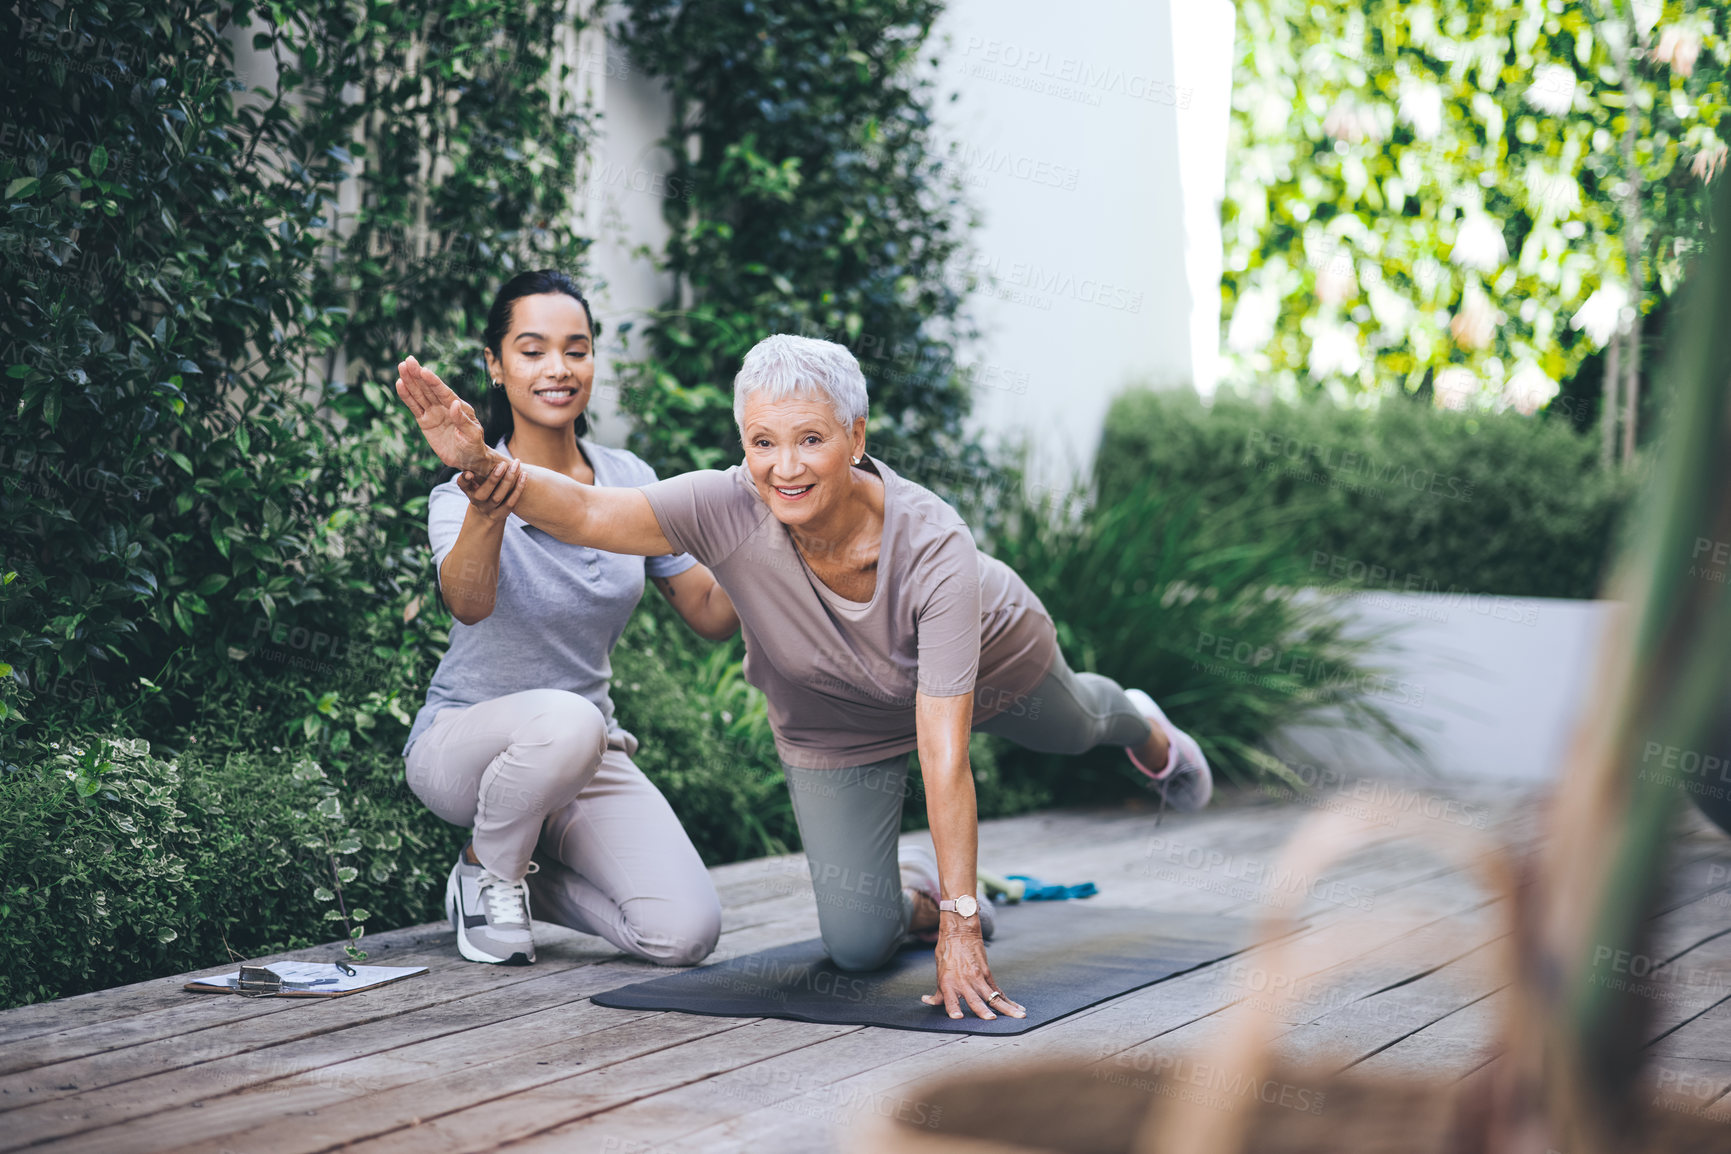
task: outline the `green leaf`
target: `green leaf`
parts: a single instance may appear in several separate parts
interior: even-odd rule
[[[107,149],[100,144],[91,149],[88,160],[92,173],[97,176],[101,176],[107,168],[109,158]]]
[[[314,888],[313,895],[316,900],[322,902],[330,902],[335,900],[336,895],[334,891],[324,886],[319,886]]]
[[[195,471],[191,462],[183,453],[173,450],[169,450],[166,455],[171,460],[189,475],[193,475]]]
[[[156,937],[158,942],[165,945],[174,941],[178,938],[178,932],[171,928],[164,927],[157,930]]]
[[[359,872],[356,868],[349,866],[338,867],[336,874],[337,880],[345,884],[353,882],[358,878]]]
[[[341,820],[343,816],[339,797],[331,796],[325,798],[315,807],[318,813],[330,820]]]
[[[228,576],[220,574],[212,574],[205,577],[195,588],[195,592],[202,596],[208,597],[226,586],[230,580]]]
[[[4,198],[9,200],[20,197],[27,197],[33,194],[40,186],[40,181],[33,177],[24,177],[13,180],[8,186]]]

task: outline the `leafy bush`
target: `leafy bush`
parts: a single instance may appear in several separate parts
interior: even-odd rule
[[[214,964],[234,955],[248,957],[342,937],[345,926],[414,924],[425,919],[463,836],[432,817],[406,789],[381,786],[389,765],[376,759],[337,772],[291,754],[205,754],[192,747],[166,762],[142,740],[89,735],[52,744],[0,778],[0,940],[11,961],[0,975],[0,1005],[10,1006]]]
[[[640,740],[634,761],[664,793],[704,859],[709,864],[797,849],[799,842],[760,692],[744,683],[741,665],[743,646],[737,637],[727,645],[711,646],[694,638],[658,597],[652,597],[636,612],[613,655],[612,694],[621,724]]]
[[[1095,469],[1102,503],[1118,502],[1146,483],[1175,494],[1198,494],[1202,541],[1218,547],[1252,543],[1259,529],[1235,511],[1247,506],[1284,509],[1300,530],[1289,535],[1282,579],[1314,585],[1377,585],[1398,590],[1592,598],[1599,588],[1616,524],[1637,479],[1630,471],[1600,469],[1595,441],[1563,421],[1525,418],[1515,414],[1459,414],[1390,399],[1374,410],[1340,408],[1323,397],[1295,404],[1262,404],[1223,394],[1208,409],[1189,391],[1142,391],[1124,393],[1111,408]]]
[[[302,286],[317,258],[317,190],[341,174],[337,160],[316,154],[286,173],[269,161],[293,147],[284,119],[237,109],[222,5],[197,1],[179,5],[130,3],[0,15],[6,43],[28,47],[41,65],[0,69],[0,90],[23,143],[22,154],[0,159],[9,210],[0,226],[0,335],[8,367],[0,392],[4,493],[0,498],[0,567],[11,574],[0,619],[0,648],[37,683],[58,676],[92,677],[113,689],[122,674],[155,676],[175,651],[188,647],[205,659],[228,621],[325,595],[320,574],[332,548],[328,516],[343,506],[334,472],[323,473],[313,411],[300,395],[296,370],[333,336],[329,317],[301,315]],[[50,66],[61,42],[83,51],[100,70]]]
[[[1346,723],[1379,735],[1392,745],[1411,747],[1410,739],[1391,721],[1385,706],[1410,702],[1423,691],[1378,670],[1371,659],[1382,636],[1348,636],[1326,600],[1292,594],[1303,564],[1296,557],[1299,519],[1255,501],[1233,501],[1151,481],[1135,485],[1079,517],[1072,500],[1004,501],[988,549],[1018,572],[1044,603],[1057,625],[1059,643],[1073,670],[1097,672],[1148,692],[1198,741],[1219,773],[1244,781],[1289,772],[1260,747],[1273,732],[1325,710],[1342,709]],[[1122,795],[1141,778],[1118,750],[1100,748],[1078,759],[1037,754],[997,741],[997,757],[1020,788],[1043,790],[1052,801],[1072,803]],[[1236,541],[1224,544],[1215,525],[1223,517],[1240,531]]]

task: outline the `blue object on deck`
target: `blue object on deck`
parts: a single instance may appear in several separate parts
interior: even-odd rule
[[[1010,879],[1024,882],[1026,888],[1023,897],[1023,901],[1054,901],[1087,898],[1095,895],[1098,891],[1094,883],[1086,882],[1068,886],[1047,883],[1031,876],[1010,874],[1006,876]]]

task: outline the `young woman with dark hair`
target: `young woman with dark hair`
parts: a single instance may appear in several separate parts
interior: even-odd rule
[[[609,692],[610,655],[649,578],[695,631],[706,638],[722,640],[738,629],[738,617],[708,569],[683,553],[644,558],[564,543],[513,515],[530,464],[590,487],[640,487],[658,478],[639,457],[586,439],[598,327],[576,283],[556,270],[519,273],[502,287],[489,310],[483,341],[489,384],[483,425],[487,442],[509,462],[489,476],[466,478],[446,468],[432,491],[427,515],[440,595],[455,617],[449,643],[403,751],[409,787],[439,816],[474,832],[447,879],[446,906],[463,957],[482,962],[525,965],[535,959],[530,920],[533,916],[602,937],[628,953],[667,965],[695,964],[711,951],[720,932],[719,902],[703,864],[664,797],[630,760],[638,741],[615,720]]]

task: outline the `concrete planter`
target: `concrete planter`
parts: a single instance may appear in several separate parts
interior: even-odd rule
[[[1422,744],[1417,769],[1443,777],[1543,781],[1555,776],[1574,724],[1580,716],[1608,625],[1623,608],[1619,602],[1472,595],[1367,591],[1340,595],[1339,602],[1347,618],[1365,631],[1392,631],[1389,645],[1374,664],[1388,677],[1367,682],[1366,691]],[[1331,772],[1351,774],[1385,773],[1403,759],[1362,732],[1319,724],[1285,729],[1271,745],[1276,753],[1307,781]]]

